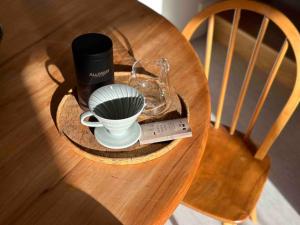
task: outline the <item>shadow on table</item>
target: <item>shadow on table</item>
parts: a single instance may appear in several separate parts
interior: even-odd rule
[[[91,225],[119,225],[123,224],[103,204],[84,192],[66,182],[65,177],[79,165],[81,161],[77,155],[68,149],[70,145],[59,146],[55,141],[60,138],[54,127],[48,122],[48,94],[53,88],[40,66],[43,60],[45,50],[49,55],[49,59],[46,63],[46,68],[50,77],[58,86],[51,99],[50,110],[54,123],[57,107],[61,99],[68,90],[75,85],[70,50],[66,48],[66,43],[53,43],[46,39],[52,34],[38,22],[44,18],[54,18],[57,22],[65,20],[57,15],[55,7],[51,9],[52,3],[46,7],[42,1],[38,7],[34,1],[16,1],[14,7],[8,7],[11,15],[19,15],[20,8],[25,16],[15,17],[15,30],[25,30],[23,34],[29,36],[26,40],[33,43],[20,44],[17,50],[11,44],[14,40],[5,37],[5,30],[12,32],[11,23],[3,22],[4,34],[1,46],[5,46],[6,51],[3,55],[7,58],[0,66],[0,79],[2,95],[0,96],[1,104],[0,121],[1,127],[0,131],[1,137],[0,146],[1,150],[0,165],[0,224],[10,225],[15,224],[65,224],[80,225],[84,224]],[[59,69],[61,74],[56,69],[56,74],[52,74],[50,66],[54,64]],[[31,29],[39,26],[39,30],[34,30],[35,34],[30,37]],[[60,27],[61,31],[67,33],[69,29]],[[62,46],[66,51],[61,52]],[[11,32],[11,36],[16,35]]]
[[[35,204],[29,209],[29,213],[44,215],[41,220],[39,220],[38,224],[50,224],[52,221],[52,224],[73,224],[80,225],[84,224],[91,225],[122,225],[122,223],[106,208],[100,203],[87,194],[80,190],[62,181],[55,189],[49,191],[49,193],[45,193],[45,197],[40,197],[41,201],[44,202],[42,206],[37,207],[36,208],[37,204]],[[58,217],[64,217],[55,222],[54,214]],[[72,205],[73,210],[64,210]],[[55,207],[51,207],[51,203],[56,203]]]
[[[60,137],[54,127],[47,122],[48,112],[39,104],[47,101],[40,97],[35,101],[34,92],[40,94],[39,85],[48,85],[42,75],[25,69],[31,64],[32,56],[41,49],[35,49],[36,51],[26,51],[20,56],[4,64],[0,68],[1,77],[0,82],[5,84],[2,89],[3,93],[1,100],[1,127],[5,127],[6,135],[1,128],[0,186],[0,224],[52,224],[69,224],[75,225],[88,224],[118,225],[122,224],[105,206],[84,192],[72,186],[64,181],[65,176],[80,163],[80,159],[75,153],[69,152],[68,145],[58,146],[54,140]],[[64,96],[64,91],[73,86],[70,78],[68,82],[60,83],[51,101],[51,106],[59,104],[59,96]],[[17,99],[12,105],[11,99]],[[1,44],[6,45],[5,40]]]

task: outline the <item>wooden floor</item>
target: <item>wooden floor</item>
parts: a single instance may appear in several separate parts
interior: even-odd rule
[[[300,111],[299,107],[295,114],[278,140],[270,151],[271,160],[272,160],[271,174],[258,205],[258,219],[260,225],[300,225],[300,179],[295,178],[299,177],[300,165],[300,154],[299,150],[300,140]],[[167,225],[216,225],[220,224],[219,222],[180,205],[166,224]],[[218,95],[214,90],[219,90],[218,85],[220,85],[223,66],[223,59],[225,55],[225,50],[221,45],[215,44],[213,51],[214,51],[212,69],[210,84],[212,95],[213,107],[212,112],[215,108]],[[258,142],[261,134],[265,131],[264,124],[268,124],[268,121],[272,119],[280,107],[283,100],[277,97],[278,93],[287,95],[288,90],[284,89],[276,82],[271,93],[274,98],[267,102],[268,106],[267,110],[262,111],[267,115],[260,120],[261,124],[254,134]],[[237,75],[243,73],[247,66],[244,60],[239,57],[235,57],[233,61],[233,66],[230,83],[231,87],[229,90],[234,89],[233,93],[227,95],[227,102],[225,108],[230,108],[238,94],[239,89],[237,88],[243,78]],[[246,100],[248,103],[244,105],[249,107],[243,112],[246,116],[242,116],[243,119],[239,125],[239,129],[244,129],[248,121],[246,115],[251,114],[251,108],[258,96],[253,94]],[[250,89],[254,90],[262,88],[265,73],[256,69]],[[203,56],[205,48],[203,39],[198,39],[193,43],[198,52]],[[224,117],[225,121],[230,122],[232,112],[229,110],[225,110]],[[253,225],[248,219],[243,225]]]

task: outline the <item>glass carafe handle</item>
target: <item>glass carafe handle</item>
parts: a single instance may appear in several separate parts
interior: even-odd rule
[[[160,68],[161,68],[160,73],[159,79],[164,96],[168,96],[170,91],[169,86],[168,73],[170,69],[169,63],[168,62],[166,58],[162,58],[157,62],[159,62]]]

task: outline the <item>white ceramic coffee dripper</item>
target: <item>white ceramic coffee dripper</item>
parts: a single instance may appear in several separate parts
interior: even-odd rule
[[[89,99],[88,106],[90,111],[85,112],[80,115],[80,120],[82,124],[90,127],[103,127],[113,136],[117,138],[123,136],[127,134],[129,128],[134,124],[138,117],[142,112],[145,106],[145,101],[143,96],[134,88],[126,85],[120,84],[112,84],[110,85],[104,86],[98,89],[93,92]],[[108,119],[98,115],[95,112],[95,107],[104,102],[116,99],[125,98],[128,97],[139,97],[138,100],[143,102],[142,103],[130,105],[130,107],[139,107],[133,111],[137,112],[135,114],[123,119]],[[86,121],[85,118],[93,116],[99,121],[95,122]]]

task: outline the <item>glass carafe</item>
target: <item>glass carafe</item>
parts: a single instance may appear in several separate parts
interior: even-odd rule
[[[171,104],[170,91],[169,83],[168,78],[168,73],[170,68],[167,59],[162,58],[155,60],[139,60],[134,63],[132,67],[131,76],[129,80],[129,85],[137,89],[140,93],[144,95],[146,105],[143,114],[150,116],[156,116],[163,115],[169,108]]]

